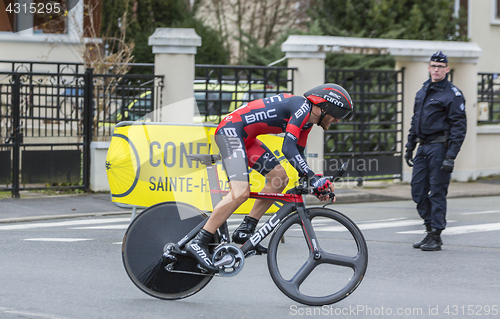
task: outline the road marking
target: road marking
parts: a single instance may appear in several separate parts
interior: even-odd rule
[[[461,215],[470,215],[487,214],[496,213],[500,213],[500,210],[495,210],[493,211],[487,211],[477,212],[473,212],[461,213]]]
[[[58,319],[68,319],[68,317],[63,317],[51,314],[47,314],[31,312],[27,311],[17,310],[0,307],[0,311],[4,313],[18,315],[22,317],[29,318],[35,318]]]
[[[81,227],[71,228],[69,229],[76,230],[108,230],[127,229],[129,225],[130,224],[126,224],[124,225],[113,225],[97,226]]]
[[[23,239],[26,241],[34,241],[53,242],[69,242],[88,241],[93,239],[77,238],[29,238],[27,239]]]
[[[387,228],[401,227],[417,225],[422,225],[422,220],[418,219],[420,220],[401,220],[397,221],[379,222],[364,224],[358,225],[358,227],[362,230],[372,229]]]
[[[473,233],[482,232],[495,231],[500,230],[500,223],[490,223],[488,224],[482,224],[462,226],[449,227],[445,229],[442,233],[442,235],[455,235]],[[409,231],[397,232],[400,234],[420,234],[423,232],[420,230],[416,231]]]
[[[129,224],[122,224],[120,225],[108,225],[98,226],[78,227],[71,228],[69,229],[78,230],[114,230],[127,229],[129,226]],[[228,220],[228,229],[231,230],[235,230],[239,225],[241,221],[237,221],[229,222]]]
[[[371,222],[364,224],[357,224],[358,228],[363,230],[386,228],[403,227],[407,226],[422,225],[422,220],[396,220],[390,221],[379,221]],[[344,226],[321,226],[319,227],[314,227],[314,231],[320,231],[337,232],[348,231]],[[303,231],[300,229],[292,229],[298,231]]]
[[[0,226],[0,230],[19,230],[39,228],[56,227],[71,226],[91,224],[112,223],[116,223],[121,222],[130,221],[130,218],[107,218],[105,219],[97,219],[79,220],[75,220],[59,222],[55,222],[35,223],[24,224],[6,225]]]

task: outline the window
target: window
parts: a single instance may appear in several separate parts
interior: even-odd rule
[[[14,14],[13,12],[9,12],[6,10],[8,5],[15,1],[0,1],[0,31],[4,31],[11,32],[15,31]]]
[[[95,38],[99,37],[101,25],[101,20],[102,0],[84,0],[84,18],[83,23],[84,37],[90,38],[95,36]]]
[[[48,10],[40,10],[33,14],[33,33],[43,33],[60,34],[67,33],[67,15],[65,14],[67,11],[67,5],[66,0],[51,1],[43,0],[32,0],[35,6],[43,9],[45,5],[57,3],[61,5],[58,13],[47,14]],[[52,12],[52,5],[51,10]]]
[[[492,12],[491,17],[491,24],[498,25],[500,25],[500,0],[491,0],[491,8]]]
[[[0,31],[9,32],[17,32],[33,28],[33,33],[43,33],[56,34],[67,33],[68,25],[68,2],[77,3],[78,0],[0,0]],[[75,5],[74,3],[71,8]]]

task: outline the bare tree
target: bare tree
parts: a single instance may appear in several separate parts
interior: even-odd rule
[[[232,53],[231,62],[241,61],[244,55],[243,48],[244,41],[249,38],[256,39],[261,46],[266,47],[268,46],[293,27],[298,28],[302,27],[301,22],[304,16],[304,8],[308,1],[304,0],[256,0],[252,1],[242,0],[210,0],[201,5],[198,11],[198,16],[215,29],[220,31],[226,41],[226,45]]]
[[[120,20],[120,26],[119,33],[114,35],[107,34],[102,36],[99,33],[99,24],[94,20],[97,18],[95,6],[85,5],[84,11],[84,15],[89,21],[84,27],[82,34],[82,46],[80,46],[82,56],[86,67],[94,69],[94,73],[104,74],[108,73],[121,75],[120,74],[127,74],[134,59],[132,53],[134,48],[134,44],[133,40],[126,40],[126,32],[128,24],[127,18],[128,12],[128,2],[127,7]]]
[[[94,104],[95,109],[93,123],[94,121],[94,137],[99,129],[99,120],[105,115],[113,112],[110,97],[115,94],[117,86],[123,79],[120,75],[127,74],[134,60],[133,54],[134,44],[133,40],[126,40],[126,31],[129,24],[127,18],[129,6],[129,2],[126,3],[126,10],[120,19],[119,32],[113,35],[100,35],[100,22],[95,20],[100,18],[100,10],[97,9],[98,1],[90,2],[84,5],[84,28],[79,33],[81,37],[81,45],[78,47],[86,68],[92,68],[94,74],[114,74],[118,76],[114,77],[96,77],[94,85],[101,89],[99,94],[94,94]]]

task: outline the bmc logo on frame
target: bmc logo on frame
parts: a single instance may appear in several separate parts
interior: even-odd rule
[[[273,215],[255,234],[250,237],[251,244],[255,246],[257,244],[273,230],[278,224],[280,220],[276,215]]]

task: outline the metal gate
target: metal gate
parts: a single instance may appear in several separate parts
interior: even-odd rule
[[[84,69],[83,65],[75,63],[45,63],[0,61],[0,65],[4,63],[12,66],[12,72],[0,72],[0,191],[11,191],[14,198],[19,196],[21,190],[50,189],[66,190],[73,189],[90,190],[90,145],[93,140],[109,140],[117,122],[125,120],[139,120],[161,105],[161,89],[163,85],[163,77],[153,75],[93,74],[92,69]]]
[[[403,109],[403,86],[404,70],[399,71],[373,70],[337,70],[327,69],[325,73],[325,83],[336,83],[344,87],[349,93],[353,101],[354,110],[350,116],[344,120],[331,126],[329,130],[325,132],[324,163],[325,174],[331,174],[344,163],[348,163],[348,177],[367,180],[380,179],[402,179],[402,146],[403,136],[402,131]]]
[[[498,73],[478,73],[479,80],[478,83],[478,101],[479,115],[478,122],[481,124],[496,124],[500,123],[500,79]]]
[[[49,73],[25,72],[0,72],[0,79],[0,190],[11,191],[13,196],[18,198],[21,190],[48,188],[89,189],[90,145],[92,139],[91,120],[92,80],[92,69],[81,74],[73,72],[65,73],[58,64],[58,71]]]

